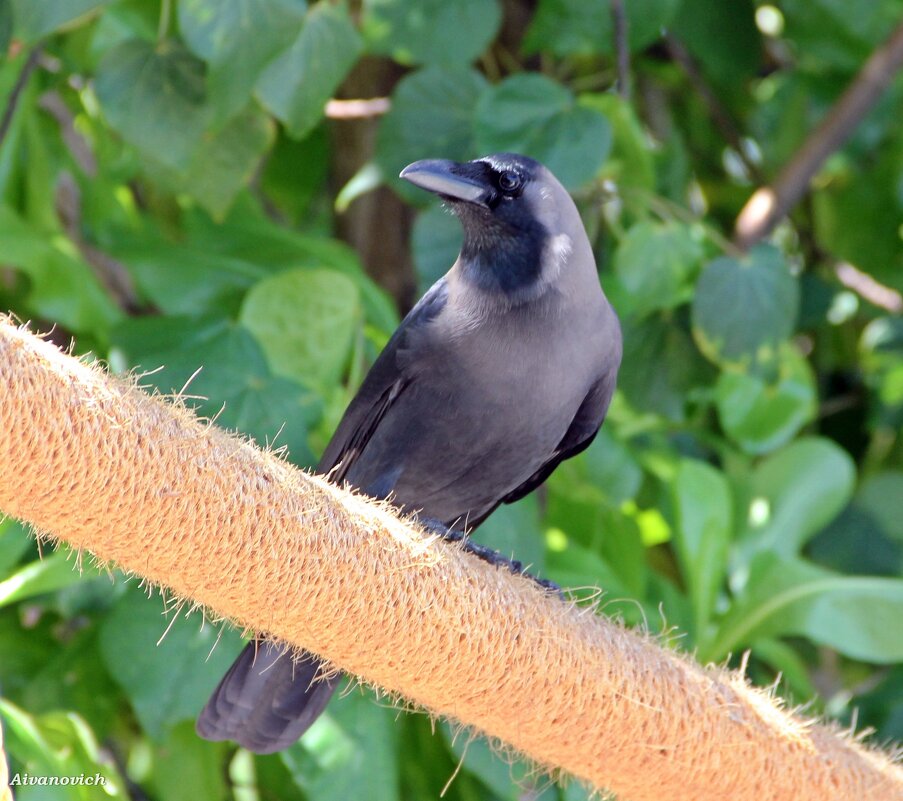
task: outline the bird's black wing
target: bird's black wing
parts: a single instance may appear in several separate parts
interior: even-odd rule
[[[349,405],[318,465],[318,472],[327,473],[332,481],[341,483],[352,466],[364,449],[386,413],[414,379],[415,372],[411,367],[417,360],[417,349],[424,347],[421,337],[417,336],[417,332],[440,313],[447,300],[447,286],[444,278],[433,285],[404,319],[374,363],[356,395]]]
[[[524,497],[544,482],[561,462],[583,451],[591,444],[603,422],[614,390],[615,378],[611,371],[596,382],[583,401],[566,433],[547,461],[542,464],[527,480],[503,497],[500,502],[512,503]]]

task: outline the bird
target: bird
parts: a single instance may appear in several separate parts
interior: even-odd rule
[[[503,152],[466,162],[437,159],[418,160],[403,169],[399,177],[438,196],[463,225],[463,242],[457,260],[408,313],[373,364],[343,416],[318,465],[318,471],[375,499],[387,499],[401,512],[411,514],[453,539],[466,539],[499,505],[517,501],[542,484],[561,462],[588,448],[603,422],[614,390],[623,349],[619,319],[601,288],[595,258],[578,210],[569,194],[548,168],[530,157]],[[292,745],[324,710],[341,677],[323,677],[320,660],[312,653],[293,658],[283,646],[260,638],[249,643],[223,678],[198,718],[197,733],[208,740],[232,740],[255,753],[272,753]]]

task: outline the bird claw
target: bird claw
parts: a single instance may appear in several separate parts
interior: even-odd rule
[[[449,528],[437,520],[426,518],[417,519],[424,528],[449,542],[463,542],[463,547],[466,552],[470,553],[493,566],[506,568],[513,573],[530,579],[544,589],[556,593],[564,600],[563,590],[558,584],[550,580],[537,577],[527,572],[520,561],[511,559],[500,552],[475,542],[471,539],[465,531]]]

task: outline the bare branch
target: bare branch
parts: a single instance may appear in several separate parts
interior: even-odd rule
[[[859,270],[851,264],[844,262],[838,262],[833,269],[839,282],[868,302],[891,313],[900,314],[903,310],[903,295],[896,290],[880,283],[871,276]]]
[[[377,97],[368,99],[332,99],[327,102],[325,116],[332,119],[364,119],[382,115],[388,112],[392,104],[388,97]]]
[[[630,56],[628,36],[628,21],[623,0],[610,0],[613,26],[613,40],[616,59],[617,81],[617,92],[624,100],[629,100],[631,95],[630,70]]]
[[[903,63],[903,24],[897,27],[888,40],[873,52],[853,81],[816,129],[810,135],[770,186],[760,188],[749,199],[738,217],[735,225],[734,242],[744,250],[768,235],[808,189],[811,180],[828,156],[841,147],[875,104]]]

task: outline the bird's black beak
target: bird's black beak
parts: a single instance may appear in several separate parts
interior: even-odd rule
[[[493,189],[476,175],[468,175],[470,164],[461,164],[449,160],[435,159],[416,161],[404,168],[400,173],[400,177],[423,189],[430,191],[447,200],[460,201],[486,206],[493,197]]]

